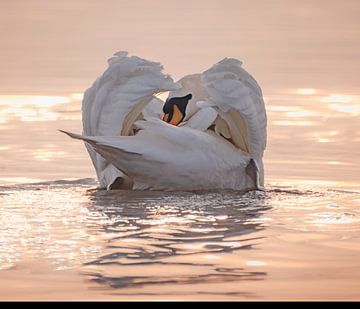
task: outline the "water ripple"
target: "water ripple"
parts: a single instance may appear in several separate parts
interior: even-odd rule
[[[278,251],[273,248],[269,251],[264,250],[267,244],[280,241],[283,255],[287,252],[284,248],[304,245],[309,246],[320,241],[340,250],[354,250],[352,243],[357,241],[356,234],[359,230],[360,211],[353,205],[358,205],[359,199],[357,192],[308,188],[278,186],[268,187],[267,191],[242,193],[231,191],[201,192],[196,193],[184,192],[172,193],[166,192],[108,191],[96,190],[94,179],[80,179],[17,185],[0,187],[0,204],[2,215],[0,219],[0,269],[15,269],[22,261],[35,260],[43,261],[57,271],[76,269],[86,281],[90,290],[108,294],[125,295],[211,295],[257,297],[256,293],[247,292],[240,287],[246,282],[267,280],[270,265],[276,265]],[[301,256],[298,263],[305,263],[307,257]],[[336,235],[336,241],[331,241],[332,234]]]

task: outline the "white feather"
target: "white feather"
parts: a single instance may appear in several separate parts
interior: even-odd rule
[[[159,63],[153,62],[137,57],[128,57],[126,52],[118,52],[108,61],[109,65],[108,69],[103,73],[85,93],[82,106],[83,134],[90,136],[113,136],[123,134],[130,134],[132,122],[138,118],[139,114],[147,105],[150,101],[154,100],[154,94],[179,88],[168,75],[162,73],[163,68]],[[108,187],[118,177],[124,177],[123,173],[114,167],[106,160],[87,145],[87,148],[90,155],[98,177],[101,187]]]
[[[197,112],[186,122],[185,126],[202,131],[204,131],[210,127],[214,122],[216,118],[218,115],[217,111],[214,108],[210,107],[206,107],[201,109]]]

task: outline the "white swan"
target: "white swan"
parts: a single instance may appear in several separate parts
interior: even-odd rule
[[[266,113],[261,90],[256,81],[241,67],[242,63],[235,59],[225,58],[203,73],[185,76],[175,84],[170,76],[162,74],[162,66],[158,63],[148,61],[135,56],[129,57],[126,52],[117,52],[109,61],[109,67],[84,94],[82,109],[83,131],[82,135],[61,131],[72,137],[84,141],[93,163],[101,187],[109,189],[122,188],[161,190],[194,190],[227,189],[243,190],[262,189],[264,184],[263,154],[266,144]],[[165,104],[155,95],[168,91],[169,97]]]

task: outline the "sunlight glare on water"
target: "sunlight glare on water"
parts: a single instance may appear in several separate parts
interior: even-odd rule
[[[81,285],[88,285],[88,292],[78,295],[100,300],[102,296],[130,298],[135,295],[147,298],[183,296],[189,298],[206,296],[214,299],[226,297],[255,298],[279,295],[275,288],[270,290],[267,281],[280,280],[285,273],[292,280],[297,279],[299,266],[306,264],[306,271],[314,276],[323,272],[331,263],[333,273],[349,273],[348,280],[352,289],[341,292],[351,297],[356,295],[356,282],[358,274],[358,252],[360,210],[353,207],[359,202],[359,195],[355,192],[325,190],[317,191],[287,187],[269,187],[266,193],[252,192],[244,194],[234,192],[190,193],[133,192],[129,191],[110,192],[93,190],[95,183],[91,178],[75,181],[62,181],[25,185],[0,187],[1,221],[0,264],[4,274],[0,282],[4,282],[12,272],[28,266],[48,269],[46,273],[38,278],[38,284],[41,288],[55,271],[68,271],[69,276],[80,278]],[[296,294],[291,289],[282,292],[289,297],[305,295],[316,284],[322,284],[320,277]],[[331,297],[331,288],[323,286],[316,294]],[[60,292],[72,298],[70,291],[64,285]],[[340,250],[345,246],[346,250],[340,255],[328,250]],[[34,288],[30,291],[37,297],[41,291]],[[20,292],[29,293],[28,288],[17,287]],[[340,262],[337,266],[332,264],[331,256]],[[303,247],[308,249],[300,254],[297,247]],[[31,279],[33,275],[29,274],[23,280]],[[286,261],[282,266],[277,263],[282,260]]]

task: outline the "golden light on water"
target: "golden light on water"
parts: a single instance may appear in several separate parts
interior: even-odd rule
[[[346,165],[346,163],[337,161],[328,161],[327,164],[334,165]]]
[[[56,96],[24,95],[0,95],[0,106],[23,107],[29,106],[44,107],[49,107],[61,104],[65,104],[70,102],[70,98],[63,96]]]
[[[326,132],[315,132],[312,134],[315,139],[320,143],[325,143],[333,141],[336,141],[336,137],[340,134],[339,133],[338,131],[330,131]]]
[[[43,179],[38,178],[20,177],[0,177],[0,183],[3,184],[12,184],[29,183],[33,183],[43,181]]]
[[[75,112],[79,113],[80,109],[78,101],[82,99],[82,93],[74,93],[68,96],[28,95],[0,95],[0,124],[8,123],[11,119],[18,120],[25,122],[48,121],[55,121],[61,118],[73,120],[79,120],[79,115],[75,115],[70,113],[67,113],[60,115],[59,108],[71,112],[71,103],[75,101],[76,105]],[[60,107],[65,106],[67,107]]]
[[[220,259],[220,256],[216,255],[205,255],[204,258],[207,259],[212,260],[216,260]]]
[[[71,95],[71,99],[76,100],[82,100],[83,98],[83,93],[74,93],[72,94]]]
[[[350,104],[352,105],[345,104],[329,104],[329,108],[336,111],[344,113],[352,114],[356,116],[360,115],[360,102],[357,104]]]
[[[312,185],[329,187],[330,186],[336,187],[342,184],[341,183],[341,182],[329,180],[311,179],[291,179],[293,180],[288,180],[287,179],[286,184],[290,185],[303,186],[312,186]],[[282,183],[285,181],[281,180],[277,180],[276,183]]]
[[[279,120],[277,121],[273,121],[272,124],[278,126],[312,126],[316,124],[314,122],[305,120],[306,121],[297,121],[283,120]]]
[[[331,94],[331,95],[324,97],[320,98],[320,102],[325,103],[329,103],[328,108],[333,111],[355,115],[355,116],[360,115],[360,97],[358,96],[351,95],[337,94]]]
[[[68,153],[63,151],[53,151],[46,149],[39,149],[34,152],[33,153],[33,157],[38,160],[43,161],[50,161],[55,158],[61,158],[65,157]]]
[[[48,121],[52,121],[57,120],[59,116],[58,115],[57,113],[53,112],[46,108],[37,108],[31,107],[3,108],[2,110],[0,106],[0,112],[2,115],[3,123],[7,122],[10,119],[15,118],[13,119],[18,119],[24,122]]]
[[[295,106],[291,106],[271,105],[273,106],[268,106],[267,109],[269,111],[282,112],[299,111],[300,109],[300,108]]]
[[[313,95],[317,93],[317,90],[313,88],[301,88],[297,89],[296,93],[300,95]]]
[[[265,262],[261,261],[253,260],[249,260],[251,261],[247,261],[246,264],[248,266],[256,267],[265,266],[266,264]]]
[[[321,98],[321,100],[320,101],[324,103],[348,103],[353,101],[353,97],[352,96],[336,94],[332,94],[326,97]]]
[[[310,111],[305,111],[305,110],[303,111],[295,111],[287,112],[286,115],[288,117],[310,117],[317,116],[318,114],[318,113]]]

